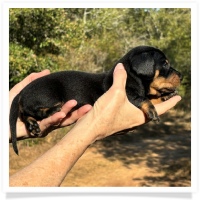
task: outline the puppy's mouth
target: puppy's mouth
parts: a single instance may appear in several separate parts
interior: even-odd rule
[[[150,89],[148,95],[149,96],[155,96],[160,97],[173,94],[176,95],[174,94],[178,94],[177,88],[175,87],[170,87],[160,88],[154,87],[150,87]]]
[[[174,94],[172,93],[177,94],[178,94],[178,91],[176,87],[174,88],[164,88],[156,90],[158,91],[158,92],[161,96],[165,95]]]
[[[178,95],[178,90],[176,89],[173,90],[171,89],[167,91],[165,90],[166,91],[161,91],[159,90],[155,93],[153,94],[149,93],[148,96],[149,97],[151,98],[162,97],[160,98],[168,96],[172,97]]]
[[[154,105],[167,100],[173,97],[174,95],[175,97],[178,93],[178,91],[176,90],[172,91],[174,92],[161,93],[160,92],[158,96],[158,94],[156,95],[150,95],[152,94],[148,95],[149,100],[154,104]]]
[[[178,95],[178,90],[176,88],[175,90],[168,93],[161,93],[161,97],[168,96],[170,95],[171,97],[174,96]]]

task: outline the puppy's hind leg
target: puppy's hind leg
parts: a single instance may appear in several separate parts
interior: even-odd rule
[[[52,115],[57,112],[59,112],[64,104],[63,102],[59,102],[55,104],[51,107],[41,108],[39,108],[37,112],[37,116],[41,118],[41,119],[46,118]]]
[[[55,113],[60,111],[62,106],[65,103],[60,102],[58,103],[55,104],[55,105],[51,107],[39,108],[35,111],[37,118],[32,117],[24,114],[25,113],[21,113],[21,117],[23,120],[25,124],[26,128],[31,136],[36,137],[41,137],[42,135],[39,125],[37,122],[37,120],[41,120],[50,116],[54,114]]]
[[[27,117],[24,116],[24,121],[26,128],[29,132],[31,136],[35,136],[36,138],[36,136],[40,137],[41,135],[41,131],[37,122],[35,118],[34,120],[34,118],[29,116]]]

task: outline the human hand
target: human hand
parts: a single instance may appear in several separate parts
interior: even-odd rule
[[[90,129],[94,132],[95,141],[106,137],[112,134],[123,130],[132,128],[143,124],[147,122],[147,120],[144,113],[139,109],[131,103],[129,101],[127,97],[125,88],[127,75],[123,66],[120,62],[116,67],[113,76],[113,84],[109,90],[97,100],[90,112],[82,118],[82,119],[78,121],[77,126],[82,123],[90,125]],[[159,116],[164,113],[173,107],[181,100],[181,96],[175,96],[170,99],[164,102],[155,105],[156,110]]]
[[[78,103],[74,100],[70,100],[64,104],[60,112],[58,112],[49,117],[44,119],[40,121],[38,121],[39,126],[43,136],[46,136],[48,133],[57,128],[64,127],[74,123],[75,122],[91,109],[92,105],[85,105],[78,109],[70,113],[70,110]],[[44,71],[37,73],[33,73],[28,76],[12,88],[9,93],[9,104],[11,107],[11,104],[15,96],[27,85],[34,80],[43,76],[50,74],[50,70],[44,70]],[[18,117],[17,122],[17,137],[23,139],[30,137],[23,122]]]

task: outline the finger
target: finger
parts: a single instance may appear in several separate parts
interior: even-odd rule
[[[178,96],[175,96],[166,101],[159,104],[156,104],[155,107],[158,114],[159,115],[161,115],[176,105],[181,99],[181,97],[177,95]]]
[[[75,100],[71,100],[67,102],[63,105],[63,106],[60,112],[58,112],[49,117],[42,120],[40,124],[40,127],[42,131],[50,127],[51,126],[60,124],[62,120],[63,120],[73,107],[77,105],[77,101]]]
[[[123,88],[121,87],[125,88],[127,76],[126,70],[125,70],[123,65],[122,63],[118,63],[115,68],[113,75],[113,86],[117,88]]]
[[[50,127],[51,126],[59,124],[66,115],[64,112],[58,112],[49,117],[44,119],[40,122],[39,121],[39,125],[42,132],[43,131]]]
[[[46,70],[44,70],[38,73],[32,73],[29,75],[16,85],[17,86],[17,90],[20,92],[24,87],[34,80],[43,76],[50,74],[50,72],[47,68]]]
[[[31,82],[36,79],[44,76],[50,74],[50,70],[46,69],[38,73],[34,73],[30,74],[30,77],[29,82]]]
[[[80,118],[81,117],[92,109],[92,106],[89,104],[87,104],[81,107],[77,110],[77,117]]]
[[[62,107],[61,111],[65,113],[67,115],[71,110],[71,109],[77,105],[77,101],[75,100],[70,100],[66,102]]]
[[[87,107],[83,108],[82,107],[82,111],[79,111],[81,113],[76,113],[74,110],[75,113],[74,113],[71,118],[71,114],[67,116],[67,115],[70,111],[77,103],[77,101],[73,100],[69,100],[71,101],[66,102],[63,106],[61,111],[56,113],[49,117],[42,120],[39,124],[41,131],[43,131],[50,127],[50,126],[54,126],[59,124],[59,128],[61,126],[66,126],[73,123],[81,116],[89,110]],[[77,111],[78,112],[78,109]]]
[[[74,111],[65,117],[60,124],[62,126],[66,126],[74,123],[75,122],[84,115],[91,110],[92,106],[88,104],[86,105],[85,105]]]
[[[37,73],[33,73],[28,76],[22,80],[22,81],[15,85],[10,91],[11,95],[12,94],[10,98],[10,102],[12,102],[13,99],[24,87],[37,78],[47,75],[51,72],[50,71],[46,69],[47,70],[43,70],[42,72]]]

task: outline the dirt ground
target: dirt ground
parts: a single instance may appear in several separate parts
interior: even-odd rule
[[[161,122],[157,124],[152,122],[142,126],[131,132],[121,135],[111,136],[90,146],[78,161],[63,182],[61,186],[63,187],[74,186],[113,186],[152,187],[191,187],[191,120],[190,113],[186,113],[185,111],[178,111],[172,110],[161,117]],[[41,139],[18,141],[20,156],[15,155],[10,144],[10,175],[27,165],[50,148],[58,141],[60,140],[67,131],[67,128],[53,132],[48,137]]]

